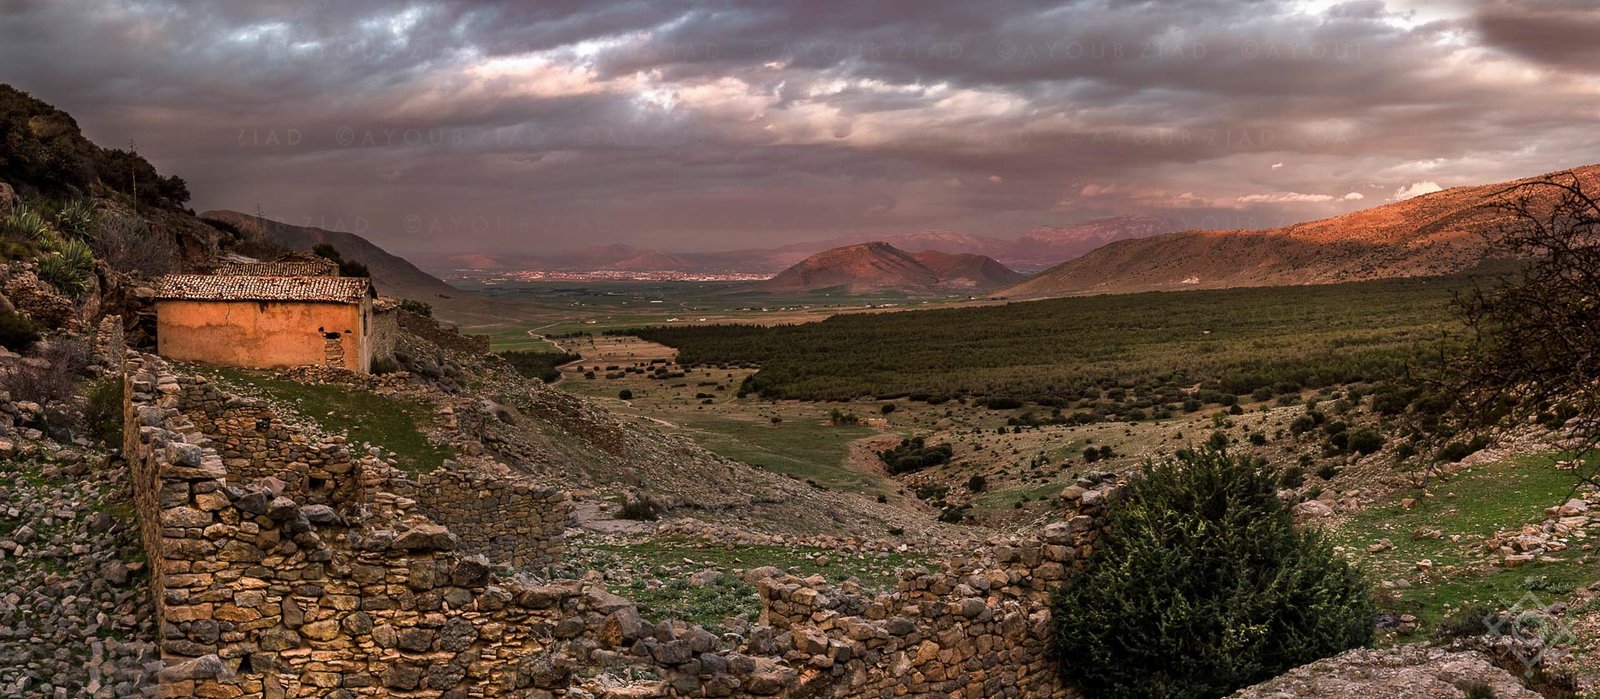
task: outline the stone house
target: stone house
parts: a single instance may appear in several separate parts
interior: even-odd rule
[[[376,295],[370,280],[363,277],[313,276],[279,276],[227,273],[215,275],[178,274],[161,277],[156,284],[157,353],[174,360],[260,368],[281,368],[316,365],[341,367],[363,373],[370,372],[373,358],[374,306]]]

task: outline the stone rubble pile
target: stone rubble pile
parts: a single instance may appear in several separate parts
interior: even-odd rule
[[[154,671],[159,668],[154,617],[143,556],[129,503],[128,476],[121,463],[95,451],[60,446],[27,424],[41,412],[36,406],[17,404],[0,391],[0,538],[0,696],[125,698],[157,695]]]

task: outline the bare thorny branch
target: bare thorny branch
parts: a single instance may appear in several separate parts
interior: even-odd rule
[[[1464,336],[1440,348],[1433,366],[1415,376],[1419,384],[1450,399],[1450,410],[1436,424],[1413,428],[1436,454],[1445,440],[1523,426],[1535,420],[1556,426],[1566,448],[1579,462],[1579,482],[1600,486],[1600,471],[1585,458],[1600,447],[1600,203],[1585,191],[1585,183],[1571,172],[1513,186],[1501,191],[1487,207],[1502,214],[1507,221],[1486,236],[1490,254],[1518,261],[1518,269],[1486,289],[1482,284],[1454,300],[1466,327]],[[1419,486],[1425,488],[1433,468],[1425,468]]]

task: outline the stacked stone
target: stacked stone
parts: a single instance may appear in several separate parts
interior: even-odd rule
[[[571,516],[571,505],[565,491],[538,485],[529,478],[514,476],[492,476],[455,470],[440,470],[410,479],[390,480],[386,487],[390,492],[413,499],[417,510],[451,529],[461,540],[463,549],[484,554],[497,562],[519,567],[540,568],[558,563],[564,549],[563,536]]]
[[[489,336],[483,335],[464,335],[456,328],[442,326],[431,318],[417,315],[406,311],[397,311],[399,327],[412,334],[420,337],[433,344],[451,351],[474,355],[484,355],[490,352]]]
[[[325,504],[359,503],[363,498],[359,477],[352,475],[358,466],[341,435],[320,435],[310,427],[286,421],[267,400],[229,396],[203,376],[184,376],[178,407],[211,441],[224,460],[228,475],[236,484],[271,477],[292,485],[294,490]]]

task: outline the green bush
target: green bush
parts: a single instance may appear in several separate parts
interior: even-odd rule
[[[1124,500],[1111,511],[1109,526],[1085,572],[1054,595],[1055,649],[1065,680],[1096,697],[1219,697],[1302,664],[1368,643],[1373,633],[1373,605],[1362,575],[1336,554],[1319,530],[1296,530],[1289,507],[1276,497],[1277,475],[1263,463],[1207,448],[1181,451],[1174,461],[1156,465],[1131,483]]]
[[[433,314],[433,310],[430,304],[424,302],[411,299],[403,299],[399,305],[399,309],[413,314],[425,317],[431,317]]]
[[[40,338],[41,329],[38,323],[25,315],[12,311],[0,313],[0,346],[12,351],[20,353],[30,349]]]
[[[1368,455],[1379,451],[1386,443],[1385,437],[1379,432],[1372,428],[1362,428],[1352,432],[1348,442],[1349,449],[1363,455]]]
[[[929,467],[948,463],[953,455],[953,447],[947,443],[927,447],[922,436],[902,440],[900,444],[879,454],[891,476],[918,471]]]
[[[120,378],[114,377],[98,381],[90,385],[87,392],[87,401],[83,414],[85,426],[92,436],[108,446],[120,446],[122,441],[124,384]]]

